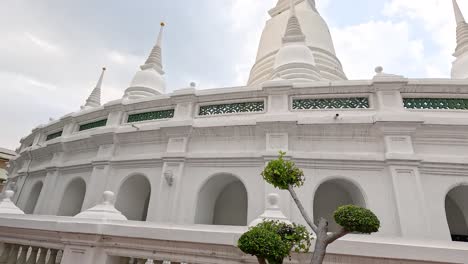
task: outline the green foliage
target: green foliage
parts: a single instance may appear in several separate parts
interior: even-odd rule
[[[271,264],[282,264],[284,258],[289,255],[292,250],[296,252],[308,252],[311,244],[311,235],[303,225],[289,224],[277,221],[265,221],[252,228],[241,236],[238,242],[238,247],[245,253],[266,259]]]
[[[334,217],[335,221],[349,232],[356,232],[368,234],[373,233],[378,231],[380,227],[380,222],[376,215],[371,211],[367,209],[358,206],[352,205],[340,206],[335,212]]]
[[[280,152],[280,155],[278,159],[270,161],[265,168],[261,174],[263,176],[264,180],[271,184],[277,188],[284,190],[288,189],[289,186],[295,187],[299,187],[303,185],[305,180],[304,174],[302,170],[297,167],[294,162],[290,161],[284,160],[285,152]]]

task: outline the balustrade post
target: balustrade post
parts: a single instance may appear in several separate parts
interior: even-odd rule
[[[25,264],[26,262],[27,254],[29,250],[29,246],[21,246],[21,251],[18,259],[16,263],[17,264]]]
[[[5,264],[8,260],[8,258],[12,250],[12,245],[7,243],[6,245],[5,243],[4,249],[1,256],[0,257],[0,264]]]
[[[39,258],[36,264],[46,264],[47,249],[45,248],[40,248]]]
[[[11,254],[10,254],[8,259],[7,264],[16,264],[18,254],[20,246],[15,244],[12,249]]]
[[[31,253],[26,263],[27,264],[36,264],[37,257],[39,249],[38,247],[32,247],[31,249]]]
[[[147,259],[144,259],[141,258],[137,259],[137,260],[136,264],[145,264],[147,261]]]
[[[50,253],[49,258],[47,262],[47,264],[55,264],[56,262],[58,250],[56,249],[50,249]]]

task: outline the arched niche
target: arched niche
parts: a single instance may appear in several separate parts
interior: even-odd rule
[[[39,181],[34,184],[29,195],[28,199],[24,208],[24,212],[27,214],[33,214],[38,200],[43,187],[43,185],[42,181]]]
[[[82,207],[86,191],[86,184],[84,180],[80,178],[76,178],[69,183],[65,190],[63,194],[62,200],[58,211],[58,215],[63,216],[74,216],[81,212]]]
[[[200,190],[198,196],[195,217],[195,224],[218,225],[245,226],[247,225],[248,197],[246,189],[243,183],[235,176],[228,174],[222,174],[214,176],[206,182]]]
[[[468,185],[466,186],[459,186],[453,189],[446,195],[445,202],[445,207],[447,220],[449,227],[450,233],[453,241],[468,242]]]
[[[328,220],[329,224],[329,231],[331,232],[339,230],[339,225],[335,221],[333,215],[336,209],[341,206],[350,204],[357,205],[362,207],[366,206],[364,197],[360,189],[355,184],[350,181],[342,179],[333,179],[335,180],[330,180],[323,183],[319,186],[315,193],[313,203],[313,214],[315,223],[318,223],[320,218],[324,218]]]
[[[126,179],[121,185],[117,195],[116,204],[116,208],[123,213],[122,214],[126,216],[128,220],[141,221],[146,221],[151,192],[151,184],[145,176],[141,175],[135,175]]]

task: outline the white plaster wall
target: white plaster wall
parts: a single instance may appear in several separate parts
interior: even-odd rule
[[[83,180],[86,186],[87,190],[91,172],[90,168],[81,168],[83,169],[68,170],[59,172],[59,173],[55,180],[55,187],[53,198],[44,202],[49,202],[44,207],[42,212],[38,213],[45,214],[58,214],[60,206],[63,201],[68,194],[66,190],[70,183],[76,179]],[[81,192],[76,192],[76,196],[81,198]],[[83,200],[76,202],[77,207],[79,203],[83,203]],[[76,210],[71,211],[71,210],[67,213],[74,213]],[[73,198],[68,200],[72,203]],[[85,195],[89,195],[86,192]]]
[[[86,184],[84,180],[80,178],[76,178],[70,181],[65,189],[58,211],[57,215],[64,216],[74,216],[82,211],[81,210],[85,196],[86,192]]]
[[[342,180],[331,180],[320,185],[314,195],[314,219],[317,224],[319,220],[322,217],[328,220],[329,224],[329,231],[335,231],[339,230],[339,225],[335,221],[333,216],[336,209],[341,206],[346,205],[354,204],[362,207],[366,207],[363,196],[360,190],[350,182]]]
[[[30,175],[27,177],[25,182],[23,186],[19,186],[18,190],[16,191],[21,192],[17,205],[25,211],[29,211],[26,213],[33,213],[28,210],[31,205],[30,201],[34,200],[32,196],[34,188],[39,183],[43,182],[45,179],[45,175],[41,173],[42,174]]]
[[[199,198],[204,199],[209,198],[204,196],[199,197],[200,191],[208,180],[217,175],[235,175],[244,185],[246,189],[248,198],[248,203],[247,224],[264,212],[264,182],[260,175],[262,168],[261,166],[256,167],[242,166],[211,166],[205,167],[188,164],[181,179],[181,186],[178,204],[178,218],[179,223],[192,224],[196,222],[196,210]],[[206,215],[206,219],[202,220],[207,223],[211,219],[208,214],[199,213],[200,216]],[[219,191],[228,182],[224,182],[219,189]],[[208,201],[214,206],[215,201]]]
[[[218,197],[214,209],[213,224],[218,225],[228,225],[245,226],[248,224],[247,222],[248,200],[247,193],[241,181],[237,181],[230,184],[224,188]]]
[[[115,205],[116,209],[120,211],[125,216],[130,220],[145,221],[147,217],[147,212],[151,191],[151,187],[149,182],[145,176],[141,175],[133,175],[125,180],[125,182],[121,185],[117,194],[117,197]]]
[[[449,227],[446,215],[445,204],[445,200],[448,193],[456,187],[463,184],[468,185],[468,181],[467,176],[460,176],[444,174],[441,171],[440,174],[424,174],[421,176],[425,195],[425,208],[427,211],[428,219],[431,231],[430,236],[434,239],[449,241],[451,240]]]
[[[304,186],[297,190],[299,196],[302,200],[306,209],[314,220],[315,218],[313,207],[313,201],[316,190],[323,183],[332,180],[345,180],[353,183],[361,192],[364,199],[364,204],[378,216],[381,221],[381,226],[380,231],[375,235],[384,236],[382,235],[396,236],[400,235],[399,224],[396,213],[397,213],[393,196],[391,184],[388,174],[385,169],[371,168],[358,168],[354,167],[346,168],[344,164],[340,165],[338,163],[334,169],[303,168],[306,178]],[[295,205],[293,205],[291,215],[292,220],[305,224],[300,214]]]
[[[43,182],[41,181],[37,181],[33,186],[29,194],[26,204],[24,208],[24,212],[27,214],[32,214],[34,211],[41,192],[43,187]]]
[[[158,208],[157,204],[166,202],[168,201],[161,201],[159,198],[158,188],[156,186],[160,185],[161,178],[162,164],[154,163],[144,163],[142,164],[136,164],[125,166],[112,166],[109,171],[109,175],[108,180],[104,186],[106,186],[102,193],[106,190],[110,190],[117,194],[117,198],[119,195],[120,189],[126,180],[136,175],[141,175],[145,177],[148,181],[150,185],[150,198],[148,206],[147,221],[153,221],[156,219],[156,215],[168,213],[164,211],[157,211],[156,209]],[[136,188],[141,188],[141,186]],[[146,190],[144,188],[143,192]],[[131,204],[125,205],[127,206]]]

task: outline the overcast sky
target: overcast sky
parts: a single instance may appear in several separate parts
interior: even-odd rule
[[[268,17],[267,12],[278,0],[36,0],[0,0],[0,112],[0,147],[13,149],[18,146],[20,138],[28,134],[36,126],[68,113],[79,110],[97,81],[102,65],[108,68],[103,87],[103,102],[120,98],[139,66],[144,62],[156,39],[160,21],[167,23],[163,48],[163,56],[169,92],[187,86],[191,81],[195,81],[199,89],[238,86],[246,83],[250,69],[253,64],[261,32]],[[316,0],[319,10],[330,26],[338,56],[348,77],[352,79],[372,79],[375,66],[382,65],[386,72],[404,75],[408,77],[449,77],[455,42],[455,25],[451,0]],[[463,11],[468,15],[468,0],[458,0]]]

